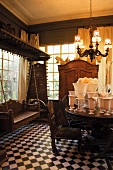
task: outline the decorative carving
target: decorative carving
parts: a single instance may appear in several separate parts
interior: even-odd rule
[[[69,62],[70,60],[68,57],[64,60],[58,56],[57,56],[54,58],[58,61],[55,63],[60,63],[58,64],[63,65]]]

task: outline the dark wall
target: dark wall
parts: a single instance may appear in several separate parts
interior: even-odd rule
[[[15,35],[18,37],[20,37],[20,30],[22,29],[26,31],[27,33],[28,29],[28,26],[25,24],[20,20],[16,17],[2,5],[0,3],[0,21],[4,22],[6,25],[9,24],[11,24],[11,28],[12,26],[15,30]]]
[[[46,44],[50,45],[51,44],[59,44],[70,43],[74,42],[74,35],[77,34],[77,29],[75,28],[71,28],[69,29],[63,29],[50,31],[40,32],[39,37],[39,44],[41,45]]]
[[[83,19],[79,19],[63,21],[47,23],[43,24],[31,25],[28,27],[29,33],[39,33],[39,41],[40,45],[52,44],[73,43],[74,41],[74,35],[76,35],[79,27],[84,27],[88,28],[90,25],[90,20],[89,18],[85,18]],[[113,25],[113,16],[105,16],[103,17],[96,17],[92,18],[92,26],[96,27],[97,26],[109,26]]]

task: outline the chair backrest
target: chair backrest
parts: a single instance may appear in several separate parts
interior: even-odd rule
[[[56,115],[54,111],[53,101],[48,101],[47,107],[48,111],[49,125],[50,125],[51,137],[53,137],[58,127],[57,124],[57,120]]]
[[[60,126],[60,124],[63,125],[68,125],[69,124],[66,117],[65,112],[65,108],[69,106],[68,102],[69,104],[68,99],[68,95],[65,95],[63,99],[61,100],[63,101],[59,101],[59,107],[57,115],[57,119],[59,123]]]
[[[69,99],[68,95],[65,95],[62,100],[63,105],[64,107],[68,107],[69,105]]]

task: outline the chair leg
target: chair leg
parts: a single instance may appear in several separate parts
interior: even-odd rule
[[[52,137],[52,141],[51,141],[53,153],[56,153],[57,151],[55,143],[55,139],[53,138]]]
[[[60,139],[56,139],[57,143],[62,140]]]
[[[105,157],[106,162],[108,167],[108,170],[113,170],[113,168],[111,163],[109,159],[110,158]]]
[[[78,140],[78,152],[80,152],[81,154],[82,150],[82,140],[80,140],[82,139]]]

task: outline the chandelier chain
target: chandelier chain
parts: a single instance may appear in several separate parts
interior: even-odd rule
[[[90,27],[92,27],[92,0],[90,0]]]

